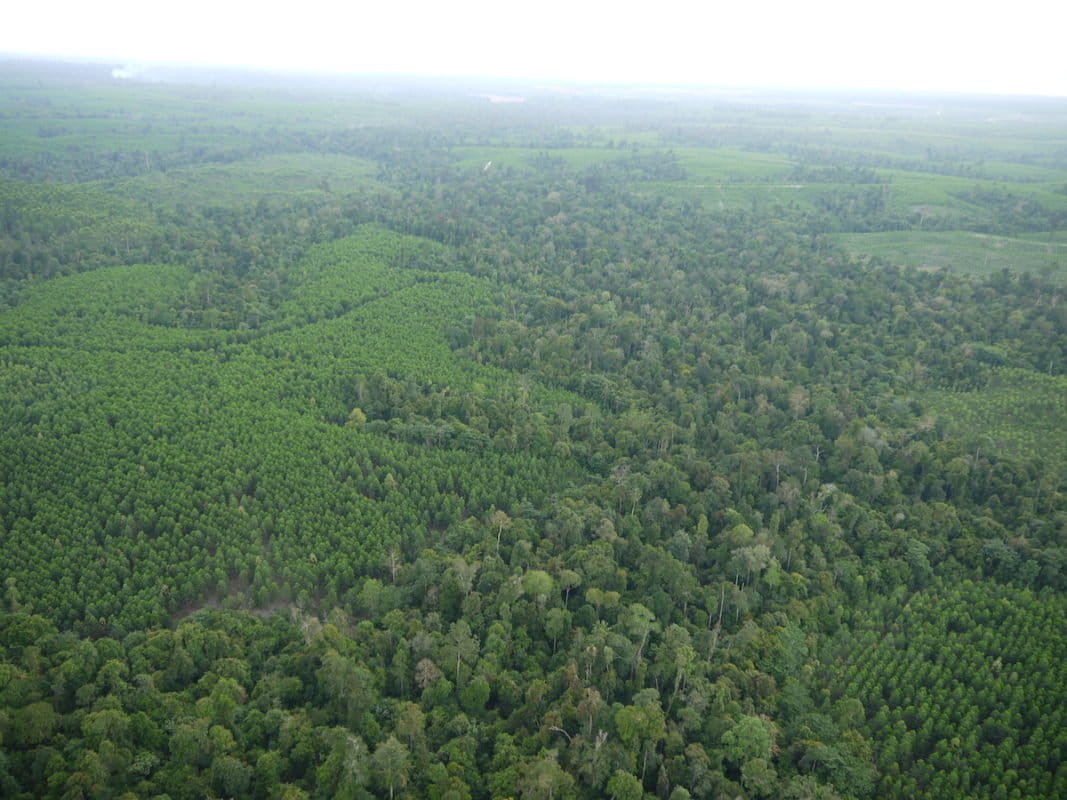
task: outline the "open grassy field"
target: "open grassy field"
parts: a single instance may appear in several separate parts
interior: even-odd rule
[[[1058,231],[1024,232],[1019,234],[1019,238],[1040,243],[1067,243],[1067,230],[1056,230]]]
[[[779,183],[786,182],[794,163],[786,157],[775,153],[752,152],[731,148],[713,149],[707,148],[681,147],[673,150],[681,167],[685,169],[689,177],[686,183],[694,185],[729,182],[762,182]]]
[[[971,215],[981,220],[984,210],[966,198],[975,193],[1002,192],[1029,199],[1045,208],[1056,211],[1067,210],[1067,194],[1062,193],[1063,185],[1055,172],[1045,180],[1039,182],[1033,180],[1007,181],[945,175],[903,170],[878,170],[890,185],[891,206],[898,212],[909,213],[924,208],[939,209],[941,213]]]
[[[103,187],[139,200],[171,206],[182,203],[196,203],[227,207],[254,203],[258,200],[328,193],[346,194],[369,189],[384,190],[384,186],[376,182],[377,166],[373,161],[347,155],[302,153],[271,155],[222,164],[205,164],[152,173],[133,178],[106,182]]]
[[[894,160],[887,154],[857,151],[852,176],[824,168],[810,150],[797,151],[793,156],[772,152],[748,152],[731,148],[680,147],[672,150],[686,173],[686,180],[641,183],[640,189],[701,200],[710,208],[745,208],[753,205],[794,204],[809,211],[824,208],[837,196],[863,197],[876,192],[884,195],[878,206],[886,227],[920,227],[934,223],[978,230],[995,230],[1004,225],[1004,208],[1024,208],[1030,218],[1021,223],[1025,226],[1045,227],[1047,217],[1067,212],[1064,170],[1040,168],[1032,165],[995,162],[992,168],[975,166],[975,175],[941,174],[931,165],[930,171],[879,166],[862,166],[867,159],[873,164]]]
[[[897,265],[933,270],[943,269],[978,275],[987,275],[1006,269],[1048,276],[1060,282],[1067,282],[1067,241],[1039,241],[961,231],[893,231],[855,234],[842,234],[834,236],[848,252],[857,257],[869,256],[882,258]]]

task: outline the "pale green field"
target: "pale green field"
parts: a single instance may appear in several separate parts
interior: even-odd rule
[[[684,181],[652,181],[639,183],[636,190],[667,194],[701,201],[707,208],[718,209],[746,208],[756,205],[801,203],[810,207],[810,192],[826,192],[833,184],[814,184],[805,192],[806,187],[789,179],[789,175],[796,164],[780,154],[746,151],[730,148],[676,147],[671,149],[687,176]]]
[[[703,184],[727,182],[770,181],[777,179],[784,182],[794,164],[787,157],[777,154],[745,151],[733,149],[719,149],[688,147],[672,148],[680,164],[689,174],[688,184]]]
[[[1026,232],[1020,234],[1018,238],[1035,242],[1044,243],[1062,243],[1067,244],[1067,230],[1058,230],[1056,231]]]
[[[809,209],[819,207],[819,198],[861,196],[877,191],[887,192],[885,214],[900,223],[918,226],[940,221],[942,227],[992,229],[1001,221],[996,210],[973,194],[998,194],[1012,203],[1026,201],[1038,204],[1040,216],[1067,211],[1067,192],[1061,170],[997,162],[979,167],[985,174],[1003,176],[1000,180],[878,167],[872,171],[883,183],[810,182],[794,176],[793,167],[804,166],[819,169],[820,165],[795,162],[780,154],[723,149],[681,147],[673,150],[688,176],[685,181],[642,182],[638,189],[699,200],[708,208],[726,209],[759,206],[797,206]]]
[[[1067,282],[1067,241],[1053,242],[996,236],[962,231],[895,231],[878,233],[840,234],[834,236],[846,250],[855,256],[876,256],[898,265],[923,269],[946,269],[974,275],[988,275],[1006,268],[1016,272],[1029,271],[1039,275],[1047,275],[1060,282]]]
[[[334,154],[282,154],[221,164],[208,164],[151,173],[134,178],[102,183],[103,188],[117,189],[122,195],[169,205],[185,201],[220,206],[233,206],[256,202],[262,198],[280,197],[327,192],[345,194],[368,189],[384,189],[375,179],[378,169],[374,162],[357,157]]]
[[[977,168],[980,176],[986,179],[1023,182],[1050,183],[1059,183],[1061,188],[1067,185],[1067,169],[1056,169],[1026,164],[1013,163],[1000,161],[983,161]]]
[[[918,207],[939,207],[951,209],[977,208],[960,197],[975,190],[986,191],[996,190],[1032,199],[1053,210],[1067,210],[1067,195],[1057,190],[1063,186],[1055,181],[1035,182],[1008,182],[899,170],[878,170],[877,172],[889,180],[892,207],[901,212],[912,212]]]

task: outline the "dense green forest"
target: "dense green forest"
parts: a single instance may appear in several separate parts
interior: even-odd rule
[[[662,798],[1055,798],[1067,796],[1067,106],[1059,100],[678,94],[549,87],[167,74],[157,81],[115,80],[106,67],[3,61],[0,71],[0,796],[15,798]]]

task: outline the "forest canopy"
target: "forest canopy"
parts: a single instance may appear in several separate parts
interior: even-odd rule
[[[476,798],[1055,798],[1067,795],[1067,630],[1067,107],[1057,101],[930,98],[870,106],[814,96],[786,106],[758,96],[649,97],[508,87],[524,103],[492,104],[479,92],[396,83],[282,87],[114,82],[102,68],[0,62],[0,795],[15,798],[385,797]]]

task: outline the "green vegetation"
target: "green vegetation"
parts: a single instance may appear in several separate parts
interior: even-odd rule
[[[502,146],[489,147],[463,146],[454,149],[454,153],[458,158],[455,165],[461,168],[478,168],[486,171],[486,165],[506,166],[536,169],[538,162],[547,159],[559,159],[570,165],[580,167],[627,155],[627,151],[622,149],[579,147],[541,149],[526,147]]]
[[[0,276],[6,279],[45,278],[72,271],[75,263],[87,268],[104,265],[117,258],[148,258],[154,244],[152,218],[127,197],[84,185],[33,184],[0,179],[0,224],[3,234],[0,238]]]
[[[978,388],[930,391],[924,398],[928,408],[958,433],[973,438],[989,447],[1003,448],[1014,455],[1030,459],[1044,459],[1056,469],[1067,465],[1067,438],[1057,434],[1067,429],[1067,378],[1063,375],[1045,375],[1032,371],[1002,367],[991,369],[988,375],[983,375]],[[998,358],[999,354],[991,352],[990,357]]]
[[[374,180],[378,170],[374,162],[362,158],[335,154],[279,154],[244,160],[238,163],[201,165],[148,173],[139,177],[103,183],[111,194],[131,197],[142,203],[181,206],[207,204],[227,207],[282,200],[290,197],[347,194],[384,188]]]
[[[161,82],[113,81],[95,67],[0,63],[0,618],[0,796],[16,798],[560,798],[1052,798],[1064,795],[1067,553],[1067,305],[1063,273],[1067,108],[1050,101],[923,100],[867,106],[826,98],[785,106],[763,97],[638,96],[392,82],[269,85],[262,77],[161,74]],[[523,95],[523,104],[489,104],[486,94]]]
[[[962,231],[926,232],[922,230],[857,234],[840,234],[839,240],[844,248],[857,257],[868,255],[899,265],[921,269],[941,269],[956,270],[979,276],[989,276],[1002,270],[1028,272],[1060,282],[1067,281],[1067,243],[1008,237]]]
[[[378,481],[412,475],[408,496],[440,469],[485,475],[486,506],[464,509],[487,514],[493,505],[511,506],[573,473],[548,454],[472,456],[493,443],[486,430],[472,429],[459,419],[423,421],[396,408],[378,408],[391,391],[411,392],[383,376],[401,375],[418,386],[462,387],[473,381],[500,388],[481,404],[498,404],[502,381],[491,368],[459,364],[448,346],[444,331],[487,305],[483,284],[467,275],[391,268],[380,262],[409,248],[414,261],[433,249],[381,231],[370,231],[314,249],[297,273],[313,275],[278,312],[278,330],[252,338],[182,327],[172,309],[192,282],[185,268],[115,267],[51,281],[33,289],[16,308],[0,316],[3,356],[15,366],[6,388],[5,485],[9,496],[32,503],[33,517],[13,519],[2,571],[57,620],[128,629],[156,622],[238,573],[254,583],[255,570],[273,591],[272,566],[286,596],[311,595],[336,578],[337,563],[318,567],[313,542],[320,536],[322,553],[344,546],[345,574],[385,562],[387,547],[398,547],[405,527],[446,524],[457,516],[448,494],[425,505],[379,503]],[[63,599],[41,584],[57,554],[29,545],[40,536],[79,545],[50,571],[80,591]],[[41,383],[61,386],[66,379],[84,384],[74,396],[62,391],[45,406],[36,401]],[[123,472],[130,452],[141,452],[140,476],[116,483],[103,476]],[[384,450],[366,467],[350,463],[368,446],[368,435]],[[393,424],[348,427],[357,401],[362,415]],[[288,466],[259,467],[278,446],[286,447]],[[36,495],[34,486],[47,474],[56,489],[53,501]],[[26,436],[43,428],[77,434],[74,440]],[[439,444],[438,454],[395,444],[397,440]],[[112,548],[131,533],[134,539],[116,564]],[[226,510],[206,500],[220,491],[234,500]],[[162,572],[171,576],[164,592],[147,577]],[[261,541],[263,527],[273,530],[268,550]],[[197,553],[201,536],[217,544]],[[85,557],[98,558],[97,569],[85,570]],[[159,566],[170,549],[170,568]]]
[[[897,612],[878,608],[873,621],[858,625],[845,644],[847,655],[832,665],[840,681],[838,714],[858,717],[864,734],[883,742],[878,760],[881,778],[876,792],[883,797],[1055,797],[1067,793],[1067,773],[1062,768],[1067,746],[1067,724],[1063,719],[1067,698],[1055,675],[1067,654],[1062,625],[1067,609],[1062,595],[966,583],[950,588],[938,587],[915,594]],[[994,543],[988,543],[989,559],[1002,557]],[[825,753],[812,753],[812,759],[827,759]]]

